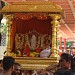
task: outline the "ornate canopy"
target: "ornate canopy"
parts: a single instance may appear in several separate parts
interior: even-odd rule
[[[4,6],[2,10],[0,11],[3,12],[46,12],[49,13],[47,12],[55,13],[59,13],[59,14],[63,13],[63,12],[62,8],[58,5],[51,2],[17,2],[15,3],[10,4],[12,5],[8,5]]]
[[[12,53],[10,53],[11,52],[12,46],[11,46],[13,43],[12,41],[14,41],[12,40],[12,41],[10,40],[11,39],[11,37],[13,35],[12,39],[14,38],[14,34],[15,34],[14,28],[16,30],[16,28],[20,31],[21,30],[24,30],[20,28],[19,30],[18,28],[20,23],[20,21],[18,21],[20,17],[23,20],[27,19],[28,17],[30,18],[29,15],[32,17],[33,16],[34,17],[31,21],[31,23],[29,23],[30,26],[32,24],[32,27],[34,25],[35,26],[36,25],[36,26],[38,25],[44,28],[43,29],[46,29],[47,25],[52,27],[51,28],[52,30],[51,31],[52,31],[52,54],[51,54],[51,58],[45,59],[44,58],[36,58],[35,57],[30,59],[30,57],[28,58],[28,57],[23,57],[21,58],[19,57],[19,58],[15,58],[16,59],[16,62],[18,62],[22,64],[22,68],[26,68],[26,69],[39,69],[39,68],[46,68],[46,67],[51,64],[54,64],[57,63],[58,61],[57,61],[57,57],[58,57],[58,48],[57,48],[58,46],[57,46],[57,31],[58,31],[58,28],[59,26],[58,25],[59,25],[59,21],[61,19],[61,15],[63,15],[63,11],[62,8],[58,5],[51,2],[17,2],[17,3],[12,3],[11,5],[7,5],[3,7],[3,8],[0,10],[2,14],[3,13],[5,16],[7,20],[8,35],[7,36],[8,36],[7,55],[10,55],[11,54],[11,56],[13,56]],[[34,18],[35,20],[39,20],[37,18],[39,18],[41,13],[41,19],[44,18],[45,15],[47,16],[45,17],[46,20],[46,17],[49,19],[46,21],[47,22],[47,25],[46,25],[46,23],[40,21],[40,22],[39,21],[37,21],[37,23],[35,22],[35,25],[34,22],[33,22]],[[11,26],[14,26],[12,27],[14,29],[12,30],[13,31],[13,34],[11,36]],[[23,25],[23,27],[26,25],[27,26],[29,25],[24,23],[24,24],[21,23],[22,25],[21,26]],[[38,27],[39,29],[38,30],[42,29],[42,28]],[[14,20],[12,23],[12,19]],[[16,16],[15,15],[14,13],[16,13]],[[15,17],[16,17],[16,20],[15,20]],[[50,17],[52,20],[50,20]],[[16,24],[16,23],[19,23],[19,24]],[[47,29],[47,30],[50,30],[50,29]],[[16,21],[16,22],[14,22],[14,21]],[[15,23],[13,24],[13,22]],[[15,27],[17,25],[17,27]],[[18,15],[17,15],[18,12]],[[45,31],[45,30],[42,30]],[[37,17],[35,18],[35,17]],[[29,21],[30,22],[30,20]],[[50,23],[50,22],[52,22]],[[38,14],[37,13],[38,13]],[[27,15],[28,14],[28,15]],[[32,14],[32,15],[31,14]],[[38,15],[39,15],[39,16]],[[23,19],[24,18],[24,19]],[[45,21],[45,20],[44,20]],[[48,21],[48,22],[47,21]],[[27,22],[26,22],[27,23]],[[40,22],[41,22],[41,23]],[[40,24],[39,23],[40,23]],[[42,24],[43,23],[43,24]],[[12,24],[12,25],[11,24]],[[25,24],[25,25],[24,24]],[[41,25],[40,24],[41,24]],[[42,26],[43,25],[43,26]],[[25,27],[26,28],[26,27]],[[37,27],[36,27],[37,28]],[[48,27],[49,28],[49,27]],[[33,29],[34,29],[34,28]],[[38,60],[39,60],[39,61]],[[38,61],[38,62],[37,61]],[[35,63],[35,64],[34,64]]]

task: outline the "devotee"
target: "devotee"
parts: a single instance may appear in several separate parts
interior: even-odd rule
[[[38,70],[33,70],[35,71],[31,74],[34,75],[46,75],[45,70],[41,69],[36,69]],[[48,75],[48,74],[47,73],[47,75]]]
[[[13,70],[13,66],[15,61],[14,58],[13,58],[9,56],[5,56],[2,61],[2,64],[3,70],[0,74],[1,75],[11,75],[11,74]]]
[[[19,63],[14,63],[13,68],[14,69],[11,75],[22,75],[21,67]]]
[[[74,61],[73,66],[71,70],[72,71],[72,75],[75,75],[75,57],[73,57]]]
[[[46,73],[50,75],[54,75],[53,74],[56,70],[60,68],[59,63],[57,64],[51,65],[47,67],[46,68]]]
[[[23,75],[32,75],[32,70],[24,70],[22,74]]]
[[[73,75],[71,70],[73,67],[73,58],[70,54],[64,53],[63,53],[60,58],[59,63],[60,61],[60,69],[55,72],[54,75]]]

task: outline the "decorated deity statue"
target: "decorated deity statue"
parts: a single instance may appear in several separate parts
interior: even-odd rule
[[[26,41],[24,45],[23,56],[28,56],[29,58],[30,54],[30,49],[28,44],[27,43]]]
[[[19,33],[20,34],[16,34],[15,39],[15,49],[18,50],[22,50],[23,49],[24,39],[24,35]]]
[[[37,39],[35,35],[33,34],[31,38],[31,42],[30,40],[31,45],[31,49],[35,50],[37,43]]]
[[[15,46],[16,50],[21,49],[21,38],[20,34],[16,34],[15,39]]]
[[[28,36],[29,35],[25,34],[24,42],[24,46],[22,54],[22,56],[28,56],[29,58],[30,54],[30,45],[28,40]]]

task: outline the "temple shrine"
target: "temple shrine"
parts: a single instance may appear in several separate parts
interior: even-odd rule
[[[52,65],[58,62],[59,55],[58,52],[58,39],[57,41],[58,35],[59,25],[61,20],[63,17],[63,12],[62,8],[58,5],[51,2],[17,2],[15,3],[14,3],[4,6],[0,11],[7,20],[7,45],[6,54],[4,55],[9,56],[13,56],[16,60],[16,62],[20,63],[23,70],[24,69],[32,70],[37,69],[45,69],[47,66]]]

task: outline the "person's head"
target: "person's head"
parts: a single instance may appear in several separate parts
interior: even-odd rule
[[[4,70],[7,71],[10,69],[14,70],[13,69],[13,67],[15,60],[14,58],[9,56],[5,56],[2,61],[2,65]]]
[[[14,63],[13,70],[14,68],[12,75],[16,74],[14,75],[20,75],[21,69],[21,67],[19,63]]]
[[[71,68],[73,63],[72,64],[73,58],[70,54],[64,53],[63,53],[60,58],[60,62],[59,60],[61,68],[63,69],[67,69]]]
[[[18,63],[14,63],[14,67],[13,65],[15,71],[16,70],[18,69],[19,71],[21,68],[20,64]]]

